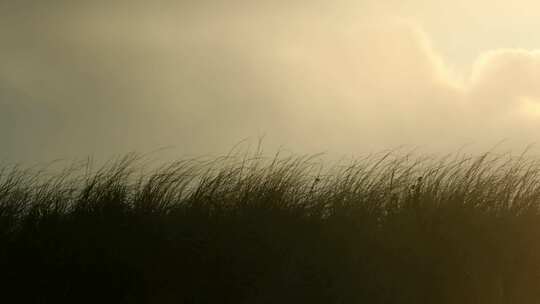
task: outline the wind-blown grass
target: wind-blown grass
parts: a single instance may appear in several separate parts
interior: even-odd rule
[[[291,157],[231,156],[210,160],[193,159],[174,162],[153,170],[144,169],[144,162],[133,154],[95,170],[86,162],[51,175],[47,170],[4,167],[0,172],[0,297],[21,303],[426,303],[540,303],[540,162],[531,158],[487,154],[477,157],[453,155],[437,158],[389,153],[367,157],[349,164],[325,168],[316,157]]]

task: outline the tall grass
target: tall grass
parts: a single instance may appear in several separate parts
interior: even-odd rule
[[[14,303],[219,303],[540,303],[540,162],[532,158],[490,154],[473,157],[458,155],[431,157],[388,153],[370,156],[351,163],[324,167],[317,157],[263,157],[259,155],[234,155],[210,160],[196,159],[176,161],[155,169],[145,169],[145,161],[132,154],[94,170],[88,161],[53,174],[47,169],[4,167],[0,172],[0,299]]]

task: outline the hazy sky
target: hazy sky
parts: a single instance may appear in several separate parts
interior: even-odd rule
[[[469,143],[490,146],[505,138],[518,148],[537,141],[540,128],[540,60],[539,3],[534,0],[464,0],[442,1],[423,0],[295,1],[192,0],[180,1],[48,1],[0,0],[0,159],[9,162],[95,155],[101,157],[131,151],[148,151],[172,145],[179,154],[193,155],[223,152],[242,139],[264,135],[269,148],[281,146],[296,152],[322,152],[350,154],[404,145],[418,145],[431,149],[455,149]]]

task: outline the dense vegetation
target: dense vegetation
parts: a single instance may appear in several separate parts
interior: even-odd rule
[[[51,170],[5,166],[0,175],[0,296],[9,303],[369,303],[540,303],[540,162],[531,158],[487,154],[480,156],[417,157],[390,153],[368,157],[351,163],[322,168],[317,157],[292,157],[230,156],[212,160],[193,159],[175,162],[156,169],[144,169],[144,161],[135,156],[128,156],[95,170],[87,163],[72,166],[59,173],[50,174]]]

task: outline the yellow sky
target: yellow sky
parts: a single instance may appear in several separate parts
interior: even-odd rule
[[[401,1],[401,7],[397,13],[407,16],[421,24],[439,49],[447,56],[449,61],[453,62],[463,68],[470,64],[483,52],[494,49],[505,48],[514,48],[533,49],[540,48],[540,36],[537,30],[540,25],[540,19],[537,14],[540,9],[540,2],[532,0],[518,0],[514,1],[498,0],[468,0],[440,1],[415,1],[413,6],[406,1]]]
[[[502,1],[466,0],[446,1],[409,0],[313,1],[209,1],[95,1],[84,4],[65,0],[0,2],[0,138],[8,147],[0,152],[0,157],[9,160],[45,159],[95,154],[104,156],[136,150],[146,151],[165,146],[175,146],[180,154],[205,154],[225,151],[239,140],[265,135],[269,147],[284,146],[294,151],[350,154],[404,145],[418,145],[439,150],[453,149],[472,142],[488,146],[509,138],[519,148],[535,141],[540,127],[540,88],[540,46],[539,19],[535,16],[540,4],[530,0]]]

